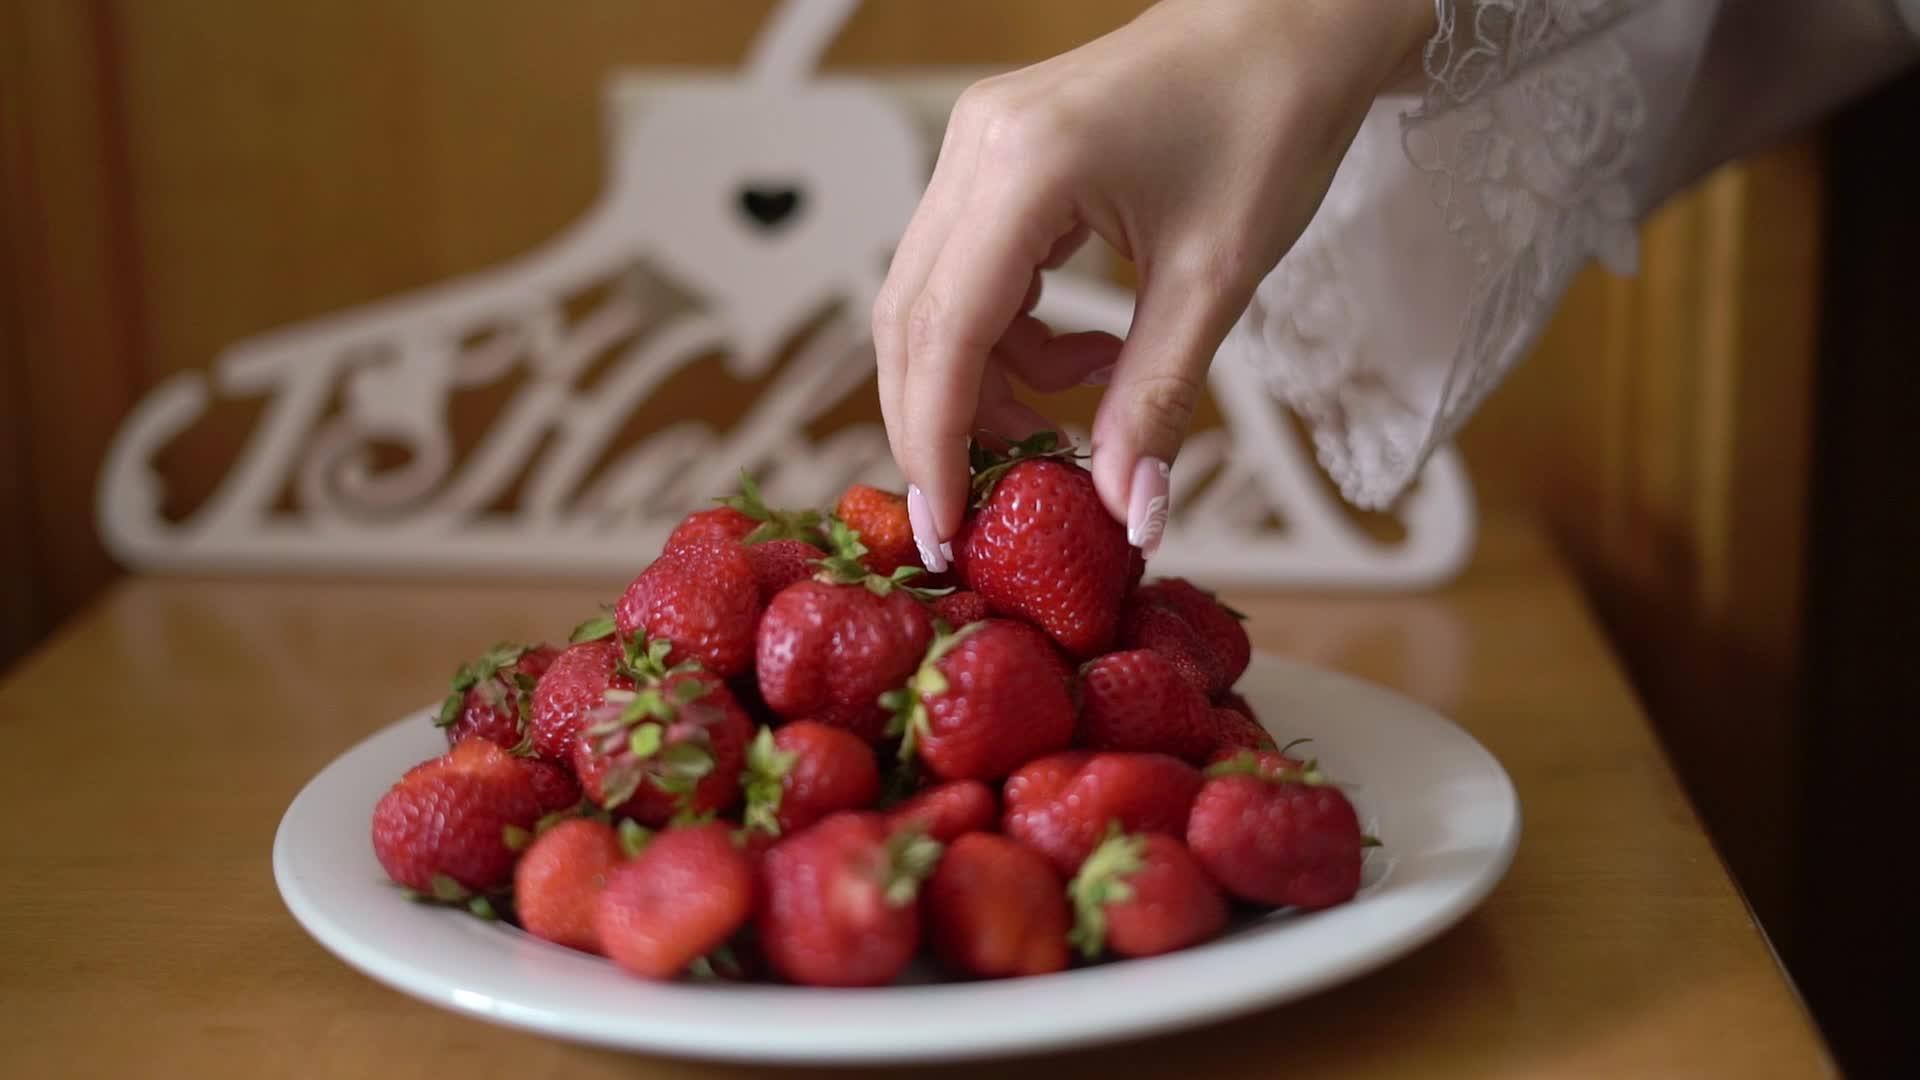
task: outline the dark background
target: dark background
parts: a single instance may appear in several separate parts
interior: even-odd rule
[[[1920,454],[1914,442],[1920,421],[1920,264],[1920,75],[1911,76],[1849,110],[1829,127],[1826,254],[1809,560],[1805,761],[1807,792],[1798,884],[1799,932],[1787,961],[1849,1075],[1907,1075],[1920,1059],[1911,1004],[1898,1007],[1895,992],[1920,959],[1909,860],[1920,714],[1920,572],[1915,572],[1920,539]]]

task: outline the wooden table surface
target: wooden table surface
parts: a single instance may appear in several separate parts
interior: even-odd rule
[[[310,775],[362,736],[434,697],[453,667],[497,639],[562,635],[606,590],[498,585],[403,586],[129,580],[0,681],[0,725],[13,767],[0,789],[7,834],[0,857],[0,1077],[201,1076],[237,1071],[251,1077],[692,1077],[764,1075],[767,1071],[630,1057],[497,1028],[419,1004],[352,971],[309,940],[278,901],[268,859],[279,814]],[[1262,647],[1381,681],[1458,718],[1511,770],[1524,807],[1525,836],[1510,874],[1477,913],[1414,956],[1323,995],[1220,1025],[1079,1054],[912,1073],[1042,1077],[1083,1068],[1117,1076],[1809,1076],[1833,1072],[1824,1047],[1710,845],[1567,572],[1533,530],[1509,523],[1488,528],[1475,566],[1459,584],[1428,596],[1339,597],[1232,592]]]

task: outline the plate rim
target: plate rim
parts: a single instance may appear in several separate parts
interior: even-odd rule
[[[1309,996],[1384,967],[1420,949],[1470,915],[1505,878],[1518,851],[1524,823],[1517,790],[1504,766],[1471,732],[1444,714],[1395,690],[1345,673],[1258,651],[1251,666],[1274,668],[1276,678],[1318,680],[1342,693],[1372,697],[1453,732],[1460,746],[1479,758],[1505,821],[1488,857],[1466,884],[1454,887],[1416,917],[1354,952],[1303,975],[1265,987],[1189,988],[1119,1030],[1097,1023],[1029,1024],[1012,1031],[984,1031],[979,1039],[910,1044],[899,1036],[852,1042],[819,1038],[733,1039],[722,1037],[738,1023],[680,1027],[636,1026],[616,1031],[590,1017],[510,1001],[458,987],[459,975],[381,956],[377,946],[348,929],[300,882],[292,836],[303,814],[346,774],[355,757],[421,721],[431,707],[415,710],[356,739],[303,784],[276,826],[272,855],[275,883],[283,903],[303,930],[333,956],[370,979],[413,998],[471,1018],[588,1045],[693,1060],[755,1064],[886,1064],[976,1061],[1128,1041],[1233,1018]],[[785,999],[871,1001],[874,995],[909,995],[931,999],[995,996],[1061,980],[1090,980],[1119,969],[1138,974],[1150,966],[1176,969],[1218,949],[1247,948],[1229,938],[1168,955],[1021,979],[841,990],[760,984],[720,990],[724,993]],[[597,966],[606,962],[529,939],[528,944]],[[633,986],[650,991],[686,992],[686,986],[652,986],[634,979]],[[1351,909],[1346,906],[1289,917],[1316,919]]]

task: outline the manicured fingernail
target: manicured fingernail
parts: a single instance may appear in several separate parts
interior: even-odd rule
[[[1140,549],[1144,557],[1150,558],[1157,552],[1166,524],[1170,500],[1169,478],[1171,469],[1168,463],[1155,458],[1143,458],[1136,465],[1130,487],[1128,510],[1127,535],[1130,544]]]
[[[942,541],[939,546],[939,550],[942,556],[950,562],[953,558],[953,552],[951,542]]]
[[[947,570],[950,547],[940,542],[932,513],[923,493],[917,486],[909,484],[907,498],[909,520],[915,543],[925,569],[933,574]]]
[[[1085,375],[1082,380],[1081,385],[1088,386],[1104,386],[1111,382],[1116,365],[1110,365],[1095,370]]]

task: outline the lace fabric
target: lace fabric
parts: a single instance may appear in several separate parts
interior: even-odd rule
[[[1532,346],[1575,274],[1595,258],[1619,274],[1633,271],[1641,192],[1667,130],[1648,102],[1681,99],[1718,5],[1701,0],[1438,0],[1438,30],[1425,51],[1426,87],[1421,97],[1378,101],[1366,120],[1312,223],[1262,286],[1223,350],[1220,362],[1255,364],[1271,391],[1307,421],[1321,463],[1349,502],[1369,509],[1388,506],[1407,488],[1433,450],[1449,438]]]

